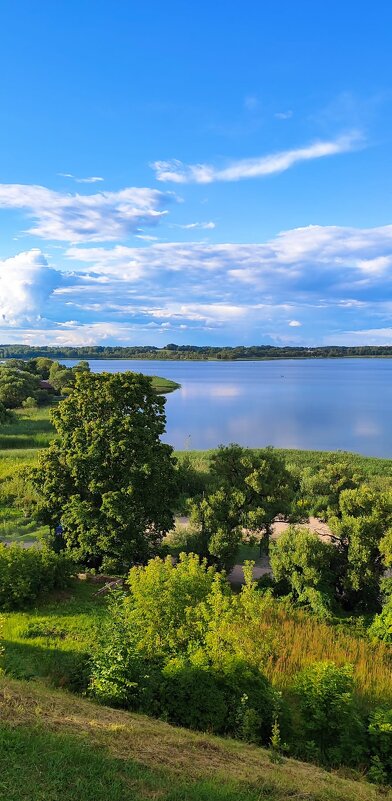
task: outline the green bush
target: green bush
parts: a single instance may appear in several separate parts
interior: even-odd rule
[[[204,555],[205,547],[204,539],[200,532],[195,527],[188,525],[184,526],[178,525],[175,529],[166,536],[164,543],[164,547],[168,548],[171,553],[178,554],[182,552],[187,554],[191,553],[195,553],[202,556]]]
[[[33,409],[38,407],[38,402],[36,398],[31,396],[28,396],[22,403],[22,407],[28,409]]]
[[[298,755],[315,761],[334,766],[342,764],[351,765],[358,765],[364,756],[366,743],[364,724],[356,708],[354,697],[354,687],[352,665],[337,666],[331,662],[320,662],[311,664],[297,676],[294,687],[298,703],[300,719],[297,732],[298,742],[296,750]]]
[[[74,566],[69,557],[61,554],[56,554],[47,548],[38,549],[34,548],[24,548],[15,544],[8,546],[0,543],[0,609],[5,610],[19,609],[29,605],[36,600],[38,596],[56,589],[62,589],[69,585]]]
[[[371,760],[371,767],[369,773],[369,778],[376,783],[392,783],[392,708],[378,708],[371,713],[369,719],[368,733],[369,737]]]
[[[228,712],[224,683],[222,679],[207,669],[196,667],[180,659],[173,659],[163,668],[160,692],[161,714],[170,722],[190,728],[209,732],[220,733],[224,731]]]
[[[392,644],[392,578],[386,578],[381,583],[381,593],[383,600],[383,604],[381,612],[374,617],[373,621],[368,630],[369,636],[373,639],[380,639],[387,643]]]

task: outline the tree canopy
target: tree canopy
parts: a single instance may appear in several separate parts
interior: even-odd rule
[[[75,390],[52,411],[52,420],[58,436],[41,455],[34,481],[40,496],[38,517],[54,529],[61,522],[66,547],[73,550],[76,556],[88,565],[121,570],[132,562],[143,562],[157,549],[164,535],[173,525],[173,505],[176,493],[174,460],[171,447],[161,442],[160,438],[165,429],[164,399],[156,395],[149,377],[134,373],[100,374],[78,371],[75,378]]]

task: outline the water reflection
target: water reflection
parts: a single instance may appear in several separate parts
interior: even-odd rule
[[[167,397],[167,432],[164,438],[178,449],[205,449],[235,441],[247,446],[263,446],[270,444],[279,447],[331,450],[351,450],[370,455],[392,457],[392,428],[390,424],[390,411],[392,404],[392,359],[346,359],[342,360],[293,360],[250,362],[195,362],[103,360],[90,362],[92,370],[113,372],[128,370],[164,376],[180,383],[181,389]]]

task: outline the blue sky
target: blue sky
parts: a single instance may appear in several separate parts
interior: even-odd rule
[[[155,2],[140,4],[108,0],[2,1],[0,18],[0,341],[51,344],[165,344],[169,342],[204,344],[392,344],[392,73],[390,53],[392,6],[389,2],[281,2]]]

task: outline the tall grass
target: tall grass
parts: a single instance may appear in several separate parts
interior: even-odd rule
[[[256,638],[262,642],[268,629],[273,628],[277,638],[277,645],[266,666],[266,672],[275,686],[283,690],[289,687],[295,674],[306,666],[316,661],[330,660],[339,665],[347,663],[353,664],[358,695],[366,705],[385,702],[392,703],[392,652],[390,646],[381,642],[371,642],[364,636],[346,631],[342,625],[328,625],[303,612],[285,608],[283,604],[275,601],[266,607]]]

